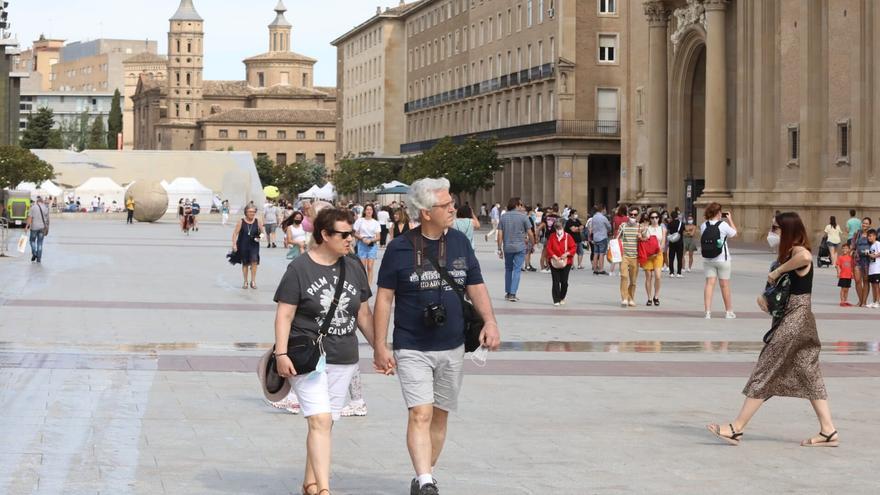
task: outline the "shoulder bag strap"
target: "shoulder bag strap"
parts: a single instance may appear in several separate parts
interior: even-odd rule
[[[40,213],[41,218],[43,222],[44,228],[44,229],[48,227],[45,217],[40,204],[36,204],[37,208]]]
[[[343,256],[338,260],[339,273],[339,277],[336,285],[333,299],[326,315],[320,331],[320,337],[326,336],[328,333],[329,327],[337,309],[345,280],[345,257]]]

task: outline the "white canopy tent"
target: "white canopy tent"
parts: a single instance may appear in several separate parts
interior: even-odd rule
[[[165,187],[168,194],[168,211],[176,211],[180,199],[191,200],[195,198],[202,209],[209,211],[213,203],[214,195],[213,191],[202,184],[196,179],[192,177],[178,177]]]
[[[117,209],[122,208],[124,201],[125,189],[108,177],[94,177],[87,180],[74,190],[75,196],[79,198],[83,205],[89,205],[91,201],[95,196],[99,197],[106,207],[112,208],[113,201],[116,201]]]
[[[322,199],[328,201],[332,201],[336,198],[336,194],[335,187],[328,181],[324,186],[319,189],[317,193],[317,198]]]
[[[319,195],[321,190],[317,185],[314,185],[306,191],[298,195],[298,198],[305,199],[316,199],[320,197]]]
[[[17,185],[15,189],[23,191],[27,191],[31,193],[31,198],[34,199],[38,196],[45,198],[50,197],[58,197],[62,195],[63,191],[62,189],[49,180],[45,180],[38,186],[32,182],[22,182]]]

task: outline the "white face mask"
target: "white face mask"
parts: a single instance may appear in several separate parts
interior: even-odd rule
[[[631,217],[632,216],[628,217],[628,223],[631,224],[636,224],[637,222],[637,218]]]
[[[693,224],[694,222],[694,220],[692,219],[688,219],[687,222],[689,224]]]
[[[774,232],[770,232],[767,236],[767,240],[768,244],[771,249],[777,249],[780,243],[780,235]]]

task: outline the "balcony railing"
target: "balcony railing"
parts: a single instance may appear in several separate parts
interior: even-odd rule
[[[442,93],[415,100],[405,103],[404,108],[405,113],[421,110],[475,96],[492,92],[530,82],[554,77],[555,64],[547,63],[542,65],[526,69],[496,78],[490,79]]]
[[[537,137],[549,136],[572,137],[606,138],[615,139],[620,137],[620,121],[602,120],[560,120],[558,121],[549,121],[452,136],[454,143],[460,143],[469,138],[484,139],[494,139],[498,141],[507,141]],[[433,139],[402,144],[400,149],[401,153],[417,153],[426,151],[435,145],[440,139]]]

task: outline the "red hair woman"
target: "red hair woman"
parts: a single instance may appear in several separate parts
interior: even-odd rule
[[[809,400],[817,416],[820,428],[819,434],[802,442],[804,447],[835,447],[839,445],[839,436],[832,420],[824,382],[819,365],[820,344],[815,318],[811,309],[811,296],[813,276],[813,260],[807,233],[803,223],[796,212],[778,214],[774,220],[773,231],[779,230],[781,236],[776,267],[768,274],[768,281],[773,285],[784,273],[790,277],[790,295],[781,317],[774,318],[775,330],[760,355],[752,374],[743,391],[746,398],[738,417],[727,425],[709,424],[708,428],[715,436],[733,445],[738,445],[748,422],[766,400],[774,396],[795,397]],[[762,294],[757,301],[762,310],[769,311],[766,299]]]

